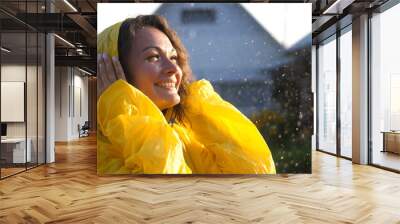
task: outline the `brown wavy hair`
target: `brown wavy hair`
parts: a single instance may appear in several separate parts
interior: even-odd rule
[[[152,27],[157,29],[164,33],[169,39],[176,50],[178,57],[177,62],[181,69],[183,74],[181,83],[178,92],[180,99],[180,103],[169,109],[163,111],[164,114],[170,114],[168,110],[172,110],[171,112],[170,122],[178,121],[182,122],[184,118],[184,111],[182,103],[187,95],[187,88],[190,82],[193,81],[193,75],[189,63],[189,57],[183,44],[174,30],[170,28],[167,21],[164,17],[157,15],[141,15],[134,18],[129,18],[123,21],[119,30],[118,43],[118,47],[119,59],[126,76],[128,82],[133,84],[132,76],[129,72],[128,66],[129,62],[129,57],[136,34],[138,30],[144,27]]]

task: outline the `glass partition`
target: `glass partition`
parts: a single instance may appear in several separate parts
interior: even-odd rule
[[[352,158],[352,34],[351,25],[341,31],[340,42],[340,102],[340,151],[341,155],[348,158]]]
[[[45,52],[45,35],[39,31],[10,15],[0,12],[0,38],[1,52],[0,63],[1,99],[0,112],[2,137],[0,147],[0,178],[4,178],[37,166],[37,165],[45,163],[45,70],[44,68],[46,55]],[[1,1],[0,6],[16,9],[16,16],[25,16],[24,12],[33,13],[39,13],[43,12],[44,1]]]
[[[336,36],[334,35],[319,45],[318,50],[318,125],[318,149],[327,152],[336,154],[336,92]]]
[[[1,144],[1,156],[2,166],[1,175],[4,177],[20,172],[26,169],[26,161],[30,162],[31,151],[26,150],[27,143],[26,140],[26,102],[26,80],[27,70],[26,61],[27,57],[26,46],[26,32],[17,32],[3,33],[1,34],[2,57],[1,55],[1,104],[0,108],[1,112],[1,121],[3,129]]]

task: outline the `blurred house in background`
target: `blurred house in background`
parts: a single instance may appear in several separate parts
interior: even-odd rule
[[[251,115],[262,109],[277,109],[278,105],[273,101],[271,89],[273,85],[271,75],[276,69],[286,64],[291,60],[284,47],[277,42],[268,31],[263,28],[240,4],[233,3],[229,4],[195,3],[177,4],[165,4],[161,5],[155,13],[166,17],[171,27],[176,30],[187,49],[190,56],[190,63],[194,74],[197,79],[208,79],[223,98],[230,102],[247,115]]]

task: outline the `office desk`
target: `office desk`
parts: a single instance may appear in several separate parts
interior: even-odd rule
[[[31,145],[32,143],[30,138],[27,138],[27,142],[26,153],[25,152],[25,138],[8,138],[4,139],[1,139],[1,159],[7,163],[20,163],[31,162]]]

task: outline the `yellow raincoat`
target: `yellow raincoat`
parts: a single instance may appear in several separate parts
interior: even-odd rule
[[[186,123],[169,124],[166,118],[156,105],[145,95],[139,90],[121,79],[111,85],[103,92],[98,101],[97,108],[98,121],[97,152],[97,164],[98,174],[239,174],[272,174],[276,173],[273,159],[267,144],[253,123],[231,104],[223,100],[213,89],[210,83],[205,80],[196,81],[189,85],[187,98],[182,102],[185,112]],[[99,34],[97,46],[99,54],[105,52],[112,56],[118,55],[117,49],[118,33],[121,22],[117,23]]]

